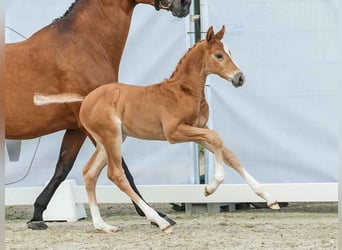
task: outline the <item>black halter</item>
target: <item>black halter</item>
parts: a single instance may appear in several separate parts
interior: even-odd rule
[[[155,2],[154,6],[157,11],[161,10],[159,9],[164,9],[170,11],[172,8],[172,6],[169,2],[167,5],[163,5],[163,3],[161,3],[161,0],[155,0]]]

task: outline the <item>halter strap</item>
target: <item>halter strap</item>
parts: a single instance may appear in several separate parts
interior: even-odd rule
[[[160,0],[155,0],[155,2],[154,6],[157,11],[161,10],[160,9]]]
[[[164,9],[170,11],[172,8],[172,4],[168,3],[164,5],[161,1],[162,0],[155,0],[154,6],[157,11],[161,10],[159,9]]]

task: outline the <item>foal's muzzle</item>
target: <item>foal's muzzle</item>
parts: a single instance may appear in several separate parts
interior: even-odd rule
[[[245,80],[245,78],[242,72],[237,72],[239,73],[236,73],[232,79],[232,83],[234,87],[239,87],[243,85]]]

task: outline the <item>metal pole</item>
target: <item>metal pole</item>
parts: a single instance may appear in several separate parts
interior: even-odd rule
[[[200,0],[194,0],[194,15],[196,18],[194,20],[195,39],[195,42],[199,42],[197,41],[201,40],[201,26],[200,9]]]
[[[201,28],[200,3],[201,0],[194,0],[193,5],[193,15],[192,19],[194,26],[194,41],[195,43],[201,40]],[[200,185],[201,181],[201,174],[200,167],[201,169],[200,154],[200,146],[196,144],[194,144],[195,150],[195,183]]]

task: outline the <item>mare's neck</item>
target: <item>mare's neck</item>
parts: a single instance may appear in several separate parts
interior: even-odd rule
[[[70,32],[72,35],[72,39],[78,40],[82,43],[87,43],[110,60],[111,60],[114,69],[118,70],[119,65],[128,34],[135,2],[131,0],[123,0],[119,1],[113,0],[77,0],[72,8],[66,16],[54,22],[60,27],[59,32]]]

